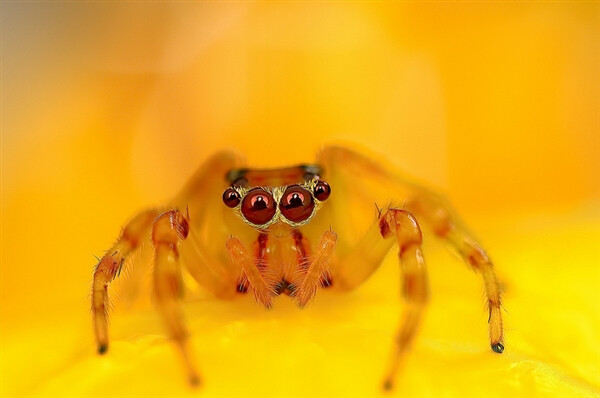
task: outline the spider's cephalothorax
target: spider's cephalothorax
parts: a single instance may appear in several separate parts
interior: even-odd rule
[[[123,268],[127,268],[142,242],[150,239],[155,251],[153,272],[156,301],[170,334],[183,356],[190,382],[196,385],[200,379],[191,355],[180,301],[183,288],[181,270],[184,265],[195,280],[218,297],[233,298],[239,293],[252,292],[258,302],[269,309],[274,298],[284,292],[302,307],[314,297],[320,287],[329,287],[340,292],[350,290],[362,284],[378,267],[393,246],[397,246],[401,266],[403,298],[406,302],[404,320],[395,340],[391,363],[385,376],[384,388],[391,389],[394,376],[407,349],[413,342],[429,295],[420,223],[429,224],[434,235],[452,245],[471,268],[482,276],[487,299],[490,346],[495,353],[504,351],[500,287],[491,261],[483,249],[461,224],[445,201],[427,189],[408,181],[378,157],[370,157],[343,147],[324,147],[316,159],[320,166],[305,165],[269,170],[244,168],[244,160],[238,154],[227,151],[215,154],[199,170],[170,205],[170,210],[149,209],[139,214],[126,225],[120,237],[101,259],[95,269],[92,291],[92,309],[98,352],[102,354],[108,350],[108,286]],[[402,208],[376,208],[373,204],[403,203]],[[232,209],[243,222],[231,214]]]
[[[227,241],[227,250],[233,264],[241,266],[240,275],[237,279],[237,291],[241,293],[252,291],[257,300],[267,308],[272,306],[272,298],[283,293],[294,298],[300,306],[304,306],[317,292],[318,287],[329,287],[333,284],[328,267],[333,258],[337,236],[332,230],[325,231],[317,248],[312,250],[310,242],[300,228],[308,224],[331,194],[331,187],[320,176],[322,170],[319,166],[300,165],[282,169],[235,169],[227,172],[227,180],[231,185],[225,189],[222,198],[225,205],[233,209],[236,215],[246,224],[258,231],[252,242],[243,243],[238,237],[230,237]],[[250,244],[255,248],[255,256],[250,255],[246,249]]]
[[[288,169],[280,170],[252,170],[243,169],[230,171],[227,176],[232,185],[223,192],[223,202],[229,207],[233,208],[238,216],[249,225],[261,231],[276,223],[283,222],[294,228],[300,227],[308,223],[320,208],[322,202],[329,198],[331,191],[330,185],[319,177],[320,168],[316,166],[299,165]],[[250,178],[266,182],[270,174],[273,179],[275,171],[279,178],[284,177],[284,180],[293,180],[294,176],[302,174],[303,181],[289,185],[273,186],[250,186]]]

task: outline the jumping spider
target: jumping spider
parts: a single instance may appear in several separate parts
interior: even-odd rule
[[[392,388],[395,373],[406,350],[414,339],[429,294],[425,263],[422,253],[422,232],[417,220],[426,222],[437,237],[447,241],[483,279],[488,302],[490,344],[495,353],[504,351],[499,283],[487,254],[459,223],[445,201],[421,186],[411,183],[383,163],[342,147],[326,147],[318,155],[316,164],[276,169],[249,169],[243,167],[243,159],[233,152],[220,152],[209,159],[190,180],[166,211],[151,209],[141,212],[125,226],[120,237],[99,262],[94,273],[92,293],[92,308],[98,352],[103,355],[108,349],[107,307],[109,283],[118,275],[143,240],[150,238],[154,248],[154,288],[158,306],[170,335],[184,358],[190,382],[197,385],[201,379],[190,354],[180,300],[182,289],[180,265],[184,265],[197,282],[219,297],[226,298],[251,292],[259,303],[269,309],[274,298],[282,294],[290,296],[301,308],[313,298],[320,287],[348,291],[363,283],[377,268],[393,245],[397,243],[403,280],[402,292],[406,304],[403,324],[398,332],[392,352],[392,360],[384,379],[384,389]],[[373,207],[375,203],[390,204],[387,208]],[[374,215],[361,222],[361,213]]]

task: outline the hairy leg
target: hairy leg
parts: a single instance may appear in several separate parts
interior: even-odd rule
[[[417,216],[419,220],[431,225],[436,235],[450,243],[466,261],[473,268],[482,276],[488,301],[490,344],[493,352],[502,353],[504,349],[501,310],[501,290],[490,259],[484,250],[460,223],[450,207],[442,198],[394,170],[393,166],[378,158],[365,156],[346,148],[333,146],[324,148],[319,156],[319,161],[331,175],[331,183],[338,181],[351,188],[359,187],[349,195],[361,195],[366,192],[372,201],[383,203],[391,198],[395,199],[399,205],[405,205],[406,209]],[[368,249],[372,245],[371,256],[378,257],[385,251],[384,245],[376,243],[373,225],[364,238],[358,241],[358,245],[353,251],[360,256],[360,250]],[[356,276],[347,276],[346,281],[349,288],[356,286],[370,275],[377,266],[362,267]],[[340,211],[336,208],[336,219],[342,219],[348,216],[350,210]],[[348,254],[349,260],[353,261],[352,256]],[[369,264],[375,264],[373,259]]]
[[[428,222],[432,227],[436,236],[445,240],[451,244],[472,268],[482,276],[488,303],[489,318],[488,319],[489,326],[490,346],[495,353],[502,353],[504,349],[501,309],[501,289],[490,259],[485,251],[457,220],[449,206],[441,199],[432,194],[423,193],[412,198],[407,202],[407,207],[424,220]]]
[[[422,251],[422,233],[419,225],[412,214],[404,210],[391,208],[379,213],[378,222],[373,225],[355,247],[339,260],[335,270],[334,281],[335,285],[348,289],[358,286],[378,268],[386,254],[396,242],[398,246],[401,274],[402,295],[406,305],[396,338],[389,365],[384,381],[384,389],[393,389],[393,381],[401,364],[404,355],[414,339],[420,323],[424,309],[429,297],[426,267]]]
[[[395,236],[398,244],[400,263],[402,271],[402,289],[403,297],[407,305],[404,311],[403,320],[396,338],[394,350],[389,368],[384,381],[384,388],[390,390],[393,386],[393,379],[400,365],[403,355],[410,346],[418,329],[424,308],[428,300],[429,296],[426,267],[422,252],[422,235],[421,230],[414,216],[407,211],[395,209],[388,209],[380,218],[379,224],[382,237],[387,239]]]
[[[152,239],[155,249],[154,283],[157,305],[170,335],[174,340],[183,357],[188,374],[189,380],[192,385],[197,385],[200,381],[192,356],[192,351],[189,346],[187,329],[186,329],[180,301],[183,292],[178,245],[187,237],[189,230],[189,219],[176,209],[162,214],[155,222],[152,233]]]
[[[226,217],[236,217],[222,202],[221,198],[225,189],[229,184],[226,180],[226,173],[232,169],[242,167],[245,161],[235,152],[227,151],[221,151],[212,156],[202,165],[198,169],[171,204],[172,208],[183,209],[188,209],[191,219],[190,234],[180,252],[182,262],[196,282],[220,298],[227,299],[233,298],[236,293],[236,279],[239,275],[239,266],[231,264],[223,245],[234,231],[229,228],[230,224]]]
[[[100,354],[104,354],[108,349],[109,344],[108,331],[108,287],[110,283],[115,277],[119,276],[125,262],[129,256],[140,244],[148,235],[152,224],[160,212],[155,209],[150,209],[141,213],[134,218],[125,226],[121,235],[114,245],[109,249],[99,262],[96,267],[93,278],[92,297],[92,312],[98,351]]]

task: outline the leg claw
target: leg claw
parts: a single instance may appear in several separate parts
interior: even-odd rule
[[[504,347],[502,343],[498,342],[491,345],[492,350],[497,353],[499,354],[503,353],[504,349]]]

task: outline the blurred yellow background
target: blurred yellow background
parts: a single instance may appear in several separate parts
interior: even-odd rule
[[[378,3],[354,2],[216,3],[2,2],[2,214],[1,259],[2,396],[221,395],[275,395],[376,396],[399,312],[396,255],[390,255],[379,273],[355,293],[342,297],[323,293],[303,312],[283,298],[267,313],[247,300],[220,303],[210,296],[186,306],[205,381],[203,391],[191,392],[184,383],[182,369],[152,309],[129,310],[116,299],[111,331],[114,343],[107,357],[96,357],[88,306],[94,257],[109,247],[123,223],[139,209],[167,202],[208,155],[229,146],[245,153],[251,165],[271,166],[310,161],[321,144],[338,140],[362,144],[384,155],[401,169],[447,194],[491,254],[505,288],[507,351],[500,357],[489,352],[480,278],[446,253],[440,243],[425,241],[433,295],[421,333],[394,394],[398,396],[565,396],[598,396],[600,391],[600,299],[597,289],[600,282],[600,4],[593,2]]]

